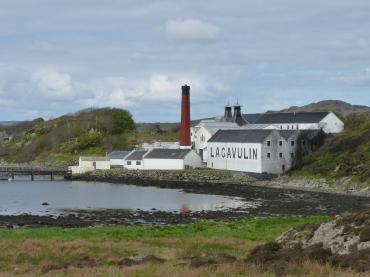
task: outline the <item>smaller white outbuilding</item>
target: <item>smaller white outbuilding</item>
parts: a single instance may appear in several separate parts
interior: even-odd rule
[[[144,169],[163,170],[181,170],[187,168],[195,168],[201,166],[201,157],[194,151],[190,149],[154,149],[147,153],[144,157]]]
[[[126,161],[125,159],[128,155],[131,152],[129,151],[114,151],[109,154],[110,166],[110,168],[124,168],[125,166]]]
[[[72,172],[72,174],[81,174],[92,171],[96,170],[105,170],[110,169],[110,162],[108,158],[106,157],[96,157],[88,156],[90,157],[84,156],[80,156],[78,166],[71,166],[70,169]]]
[[[140,170],[144,169],[144,163],[143,159],[144,155],[149,151],[146,150],[132,150],[125,158],[125,163],[124,167],[128,169],[133,169]]]

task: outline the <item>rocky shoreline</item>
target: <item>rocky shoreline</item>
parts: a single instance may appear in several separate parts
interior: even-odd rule
[[[365,186],[361,184],[352,183],[349,178],[345,178],[338,180],[335,184],[331,184],[323,179],[296,177],[285,175],[277,177],[269,176],[252,176],[242,172],[236,172],[206,169],[177,171],[173,170],[131,170],[113,169],[111,170],[98,170],[84,174],[73,176],[74,180],[94,181],[118,183],[127,183],[131,184],[156,186],[166,188],[179,188],[190,192],[194,186],[199,187],[215,189],[215,184],[220,188],[228,187],[231,189],[241,185],[299,190],[361,196],[370,197],[370,186]]]

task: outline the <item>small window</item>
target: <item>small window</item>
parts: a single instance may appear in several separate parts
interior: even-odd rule
[[[293,139],[291,142],[291,146],[294,146],[295,145],[295,141]]]
[[[288,131],[290,128],[289,124],[287,127]]]
[[[131,165],[131,161],[127,161],[126,165],[127,163],[127,165]]]
[[[271,145],[271,141],[267,141],[267,146],[270,146]]]
[[[297,123],[296,127],[297,131],[299,129],[299,125]]]
[[[294,153],[291,153],[291,157],[293,158],[294,157]]]
[[[280,125],[280,129],[283,129],[282,125]]]
[[[271,157],[271,153],[267,153],[267,158],[270,158]]]
[[[141,165],[141,162],[140,161],[136,161],[136,165]]]
[[[282,146],[283,142],[281,141],[279,141],[279,146]]]
[[[281,153],[279,153],[279,157],[282,158],[283,156],[283,154]]]
[[[292,129],[294,129],[294,125],[292,125]]]

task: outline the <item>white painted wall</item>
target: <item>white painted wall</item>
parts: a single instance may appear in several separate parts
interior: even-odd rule
[[[81,174],[93,171],[96,169],[93,167],[86,167],[74,166],[70,166],[69,169],[72,173],[72,175],[79,174]]]
[[[262,171],[267,173],[276,174],[283,173],[291,168],[294,157],[292,159],[291,154],[296,155],[295,150],[297,146],[297,134],[295,134],[291,137],[286,140],[286,139],[280,136],[280,135],[277,131],[268,136],[262,144]],[[295,145],[290,144],[293,140]],[[270,146],[268,145],[268,141],[270,141]],[[268,153],[270,153],[270,158],[268,157]],[[280,158],[280,152],[283,155]],[[281,140],[282,145],[279,144]]]
[[[129,169],[140,170],[144,169],[144,164],[143,160],[126,160],[125,163],[125,168]],[[141,164],[136,164],[139,163]],[[129,164],[130,163],[132,164]]]
[[[179,170],[184,169],[184,160],[182,159],[149,159],[145,158],[144,161],[144,169],[148,170],[152,169],[153,170],[157,169],[158,170]]]
[[[81,159],[81,156],[79,159],[79,167],[84,167],[88,168],[92,167],[96,169],[103,170],[110,169],[110,162],[109,160],[99,161],[100,160],[92,161],[85,161]]]
[[[124,167],[125,165],[125,160],[123,159],[110,159],[110,165],[113,166],[120,166]]]
[[[344,124],[342,120],[337,117],[333,112],[330,112],[319,124],[325,133],[338,133],[342,132],[344,128]]]
[[[191,151],[185,156],[184,161],[184,166],[187,167],[187,166],[192,168],[201,167],[201,162],[202,162],[201,158],[195,151]]]
[[[185,169],[186,166],[193,168],[202,166],[201,165],[201,159],[199,155],[194,152],[196,151],[191,151],[182,159],[155,159],[145,158],[144,156],[144,169],[161,170],[180,170]]]
[[[194,137],[194,148],[197,154],[199,154],[203,151],[199,151],[207,147],[207,143],[208,141],[212,136],[205,127],[200,127]],[[206,161],[207,157],[208,156],[203,155],[202,159]]]
[[[207,167],[211,168],[220,169],[258,173],[262,173],[261,154],[261,143],[230,143],[208,142],[208,154]],[[229,148],[232,154],[228,156]]]

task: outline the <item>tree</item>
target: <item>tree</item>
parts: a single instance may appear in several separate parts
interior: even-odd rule
[[[130,113],[124,110],[120,109],[114,109],[112,114],[113,118],[113,128],[112,133],[115,134],[121,134],[127,131],[131,131],[135,129],[135,124]]]

